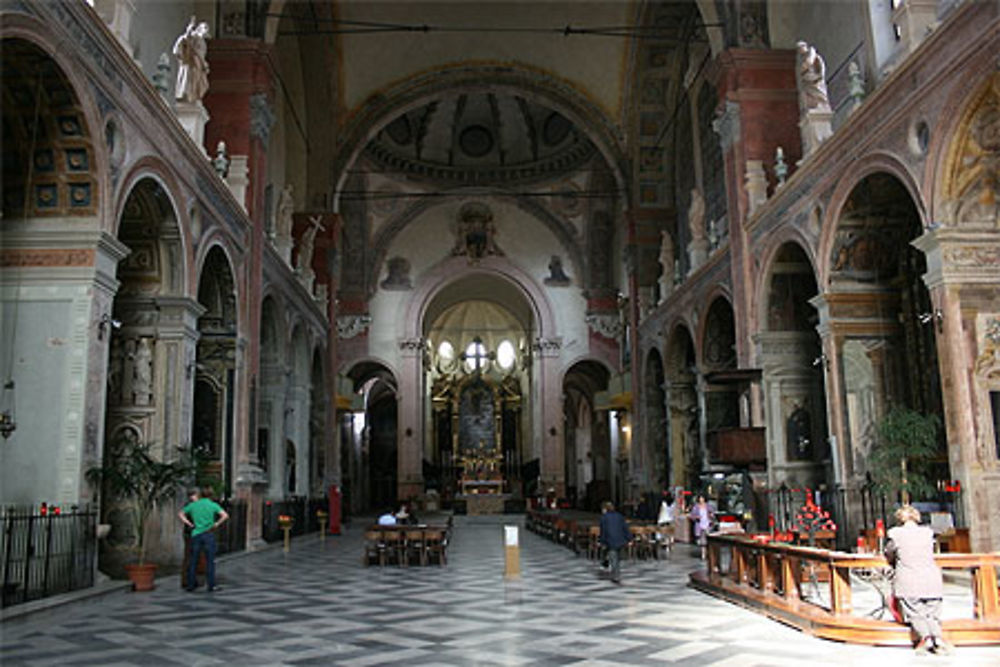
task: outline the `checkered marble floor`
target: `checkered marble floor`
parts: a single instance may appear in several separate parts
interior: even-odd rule
[[[457,517],[447,567],[366,567],[360,565],[362,521],[322,544],[315,534],[293,541],[291,554],[270,550],[219,563],[220,593],[183,593],[174,578],[160,581],[158,589],[150,594],[118,593],[6,622],[0,627],[0,665],[100,665],[104,667],[147,665],[426,665],[660,665],[667,664],[735,666],[912,665],[999,665],[1000,647],[958,648],[953,658],[913,656],[909,649],[852,646],[813,638],[756,614],[687,588],[687,573],[701,565],[682,544],[669,562],[624,562],[621,587],[604,578],[595,564],[522,529],[521,580],[504,582],[501,525],[512,517]]]

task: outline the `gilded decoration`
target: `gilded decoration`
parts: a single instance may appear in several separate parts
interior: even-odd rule
[[[950,210],[950,218],[947,222],[964,226],[995,228],[1000,226],[1000,140],[1000,73],[994,73],[964,116],[948,157],[945,191]]]

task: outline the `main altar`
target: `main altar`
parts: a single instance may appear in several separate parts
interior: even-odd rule
[[[497,446],[487,447],[485,441],[480,441],[478,447],[467,451],[459,460],[461,472],[458,482],[459,498],[465,502],[467,515],[498,514],[503,512],[505,500],[507,496],[503,471],[504,458]]]

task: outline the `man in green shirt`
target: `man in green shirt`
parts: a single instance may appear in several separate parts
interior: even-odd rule
[[[185,525],[191,528],[191,552],[188,566],[187,585],[186,590],[193,591],[197,587],[196,568],[202,550],[206,555],[206,563],[207,589],[210,593],[219,589],[215,584],[214,560],[216,551],[216,542],[213,530],[230,518],[228,513],[210,498],[201,497],[201,493],[196,487],[189,491],[190,502],[181,509],[178,516]]]

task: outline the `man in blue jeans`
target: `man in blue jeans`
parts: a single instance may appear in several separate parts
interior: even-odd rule
[[[620,549],[626,545],[631,539],[631,533],[623,516],[615,510],[613,503],[605,501],[602,507],[602,514],[600,520],[600,543],[606,547],[611,574],[611,578],[614,583],[620,583]]]
[[[193,591],[197,586],[196,569],[202,550],[206,555],[207,590],[211,593],[219,589],[215,584],[214,560],[216,551],[216,542],[213,530],[230,518],[228,513],[210,498],[203,497],[196,487],[189,491],[190,502],[181,509],[178,515],[181,521],[191,529],[191,552],[188,567],[186,590]]]

